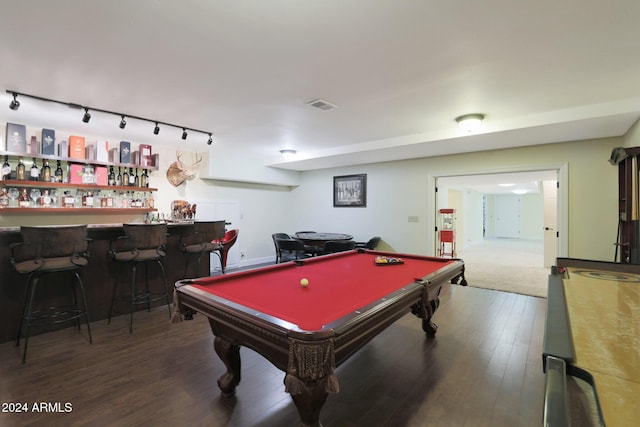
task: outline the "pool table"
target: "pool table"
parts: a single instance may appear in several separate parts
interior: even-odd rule
[[[422,327],[427,336],[434,337],[437,327],[431,319],[438,306],[441,286],[448,281],[465,285],[463,260],[371,251],[361,249],[296,261],[220,276],[181,280],[176,283],[176,306],[187,318],[197,311],[207,316],[214,336],[214,347],[228,371],[218,379],[218,385],[224,396],[233,395],[240,380],[240,345],[256,351],[285,373],[285,391],[291,394],[303,425],[320,426],[319,413],[329,393],[337,393],[340,387],[333,370],[388,326],[410,311],[422,320]],[[376,263],[376,257],[399,258],[403,263],[380,265]],[[307,279],[308,286],[301,285],[301,279]]]

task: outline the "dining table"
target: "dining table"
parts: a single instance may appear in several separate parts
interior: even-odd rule
[[[343,233],[329,232],[296,232],[293,237],[303,242],[305,246],[311,246],[313,247],[322,248],[326,242],[331,241],[345,241],[352,240],[354,236],[347,234]]]

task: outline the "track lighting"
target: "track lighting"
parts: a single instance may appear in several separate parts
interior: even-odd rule
[[[13,99],[10,104],[9,108],[12,110],[18,110],[19,106],[20,108],[20,102],[15,98],[17,98],[17,94],[15,93],[13,93]]]
[[[6,90],[7,93],[14,97],[9,106],[10,110],[18,110],[20,106],[20,102],[16,99],[18,95],[24,97],[41,101],[50,102],[63,105],[73,109],[84,109],[85,111],[82,120],[85,123],[89,123],[91,116],[90,110],[97,112],[115,115],[122,117],[118,127],[124,130],[127,124],[125,118],[132,119],[154,123],[153,134],[158,135],[160,131],[160,125],[167,126],[179,129],[182,129],[182,140],[186,140],[188,135],[187,131],[191,131],[208,135],[207,145],[211,145],[213,141],[211,132],[203,130],[196,129],[156,120],[108,110],[83,105],[75,103],[65,102],[53,99],[23,93],[11,90]]]

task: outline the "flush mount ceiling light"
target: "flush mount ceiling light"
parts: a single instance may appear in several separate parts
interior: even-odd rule
[[[85,123],[89,123],[90,119],[91,119],[91,115],[88,110],[88,108],[85,108],[85,113],[82,119],[83,122]]]
[[[19,106],[20,108],[20,102],[15,98],[17,98],[17,94],[15,93],[13,93],[13,99],[10,104],[9,108],[12,110],[18,110]]]
[[[482,114],[469,114],[457,117],[455,120],[458,124],[460,128],[467,132],[472,132],[477,131],[480,129],[483,120],[485,116]]]
[[[121,120],[119,126],[120,129],[124,129],[126,126],[125,116],[123,116],[125,115],[121,116]]]
[[[287,159],[291,159],[292,158],[296,155],[297,151],[292,149],[282,149],[284,150],[280,150],[280,152],[283,158]]]

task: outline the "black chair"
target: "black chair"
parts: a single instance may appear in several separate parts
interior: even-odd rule
[[[300,240],[294,239],[276,239],[277,248],[280,253],[279,262],[285,262],[287,261],[303,259],[308,257],[304,244]]]
[[[186,278],[190,259],[194,255],[197,261],[195,277],[200,277],[200,269],[201,259],[204,254],[216,253],[222,265],[222,259],[221,255],[222,243],[213,240],[219,239],[224,236],[224,221],[196,221],[193,225],[193,232],[180,237],[179,245],[182,251],[186,256],[184,272],[183,276]]]
[[[372,250],[375,250],[381,240],[381,237],[377,236],[370,238],[367,242],[356,242],[356,248],[360,248]]]
[[[131,293],[123,299],[130,303],[130,313],[129,332],[132,333],[133,316],[136,305],[146,304],[149,312],[151,307],[151,302],[165,299],[171,318],[170,296],[166,281],[165,271],[162,260],[166,254],[165,249],[167,237],[167,224],[123,224],[124,236],[110,242],[109,254],[114,262],[131,267]],[[159,266],[164,289],[158,293],[151,293],[149,286],[148,263],[152,262]],[[144,291],[139,291],[136,286],[137,267],[139,263],[144,263],[145,270],[146,285]],[[118,275],[116,273],[108,319],[108,323],[110,323],[117,294]]]
[[[19,273],[27,275],[27,285],[16,345],[19,346],[23,327],[26,322],[22,363],[26,363],[26,356],[31,327],[75,321],[80,331],[80,318],[85,319],[90,343],[92,343],[90,327],[90,322],[83,281],[80,276],[81,269],[87,264],[89,256],[87,230],[86,224],[81,226],[31,227],[22,226],[20,230],[23,241],[10,246],[12,254],[12,263],[15,269]],[[33,306],[39,284],[46,284],[49,290],[43,294],[50,296],[55,295],[60,280],[53,280],[53,274],[66,273],[71,276],[70,284],[72,293],[72,304],[50,306],[46,308],[40,308]],[[78,289],[82,305],[78,300]],[[46,276],[49,280],[41,282]]]
[[[280,256],[281,256],[279,247],[277,241],[279,239],[291,239],[290,235],[286,233],[274,233],[273,235],[272,233],[272,238],[274,245],[276,253],[276,258],[275,262],[279,264]]]
[[[356,244],[353,240],[343,240],[341,241],[328,241],[324,244],[322,252],[323,254],[327,254],[340,252],[352,250],[355,248]]]

